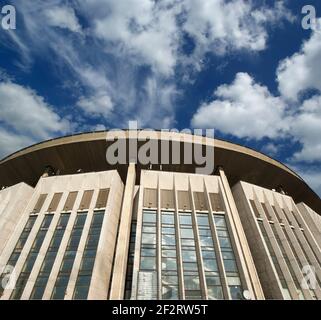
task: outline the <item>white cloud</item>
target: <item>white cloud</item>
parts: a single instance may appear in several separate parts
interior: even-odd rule
[[[98,116],[100,115],[106,118],[110,115],[113,110],[114,106],[112,101],[110,97],[106,94],[102,94],[102,95],[93,96],[89,98],[85,98],[83,97],[77,102],[77,106],[79,106],[86,114],[94,116]]]
[[[73,8],[64,6],[58,6],[56,7],[51,7],[45,10],[45,17],[46,15],[48,25],[55,27],[60,27],[58,28],[66,29],[73,32],[78,32],[80,33],[82,28],[81,27],[79,23],[78,19]]]
[[[0,82],[0,112],[1,116],[0,121],[1,125],[7,129],[1,128],[0,136],[0,149],[2,155],[9,151],[14,151],[32,142],[39,141],[50,138],[57,134],[63,134],[69,131],[69,122],[60,118],[45,101],[45,100],[34,91],[11,82]]]
[[[186,22],[183,27],[196,41],[201,50],[210,51],[224,52],[228,49],[245,49],[255,51],[260,51],[266,48],[268,38],[267,25],[271,25],[283,19],[291,19],[291,17],[285,8],[282,1],[276,1],[273,8],[262,5],[255,8],[252,1],[234,0],[230,1],[218,0],[206,0],[200,1],[186,0]]]
[[[315,96],[310,99],[305,101],[295,116],[294,120],[291,124],[291,133],[296,139],[302,143],[302,149],[298,152],[294,154],[293,159],[295,161],[303,161],[308,162],[321,161],[321,96]]]
[[[277,72],[277,80],[279,84],[279,92],[285,97],[292,100],[297,100],[301,92],[302,93],[308,89],[312,89],[321,90],[320,64],[321,58],[321,32],[312,32],[311,38],[304,42],[299,52],[290,57],[287,58],[280,63]]]
[[[234,82],[230,85],[221,85],[215,92],[216,99],[211,102],[202,104],[193,117],[192,124],[195,127],[208,128],[213,128],[220,130],[221,132],[228,133],[240,138],[250,138],[259,140],[265,137],[272,138],[282,137],[288,129],[289,125],[286,113],[286,106],[281,98],[272,96],[267,87],[256,83],[248,73],[238,73],[235,78]]]

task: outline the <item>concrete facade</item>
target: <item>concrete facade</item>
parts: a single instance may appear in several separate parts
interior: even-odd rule
[[[103,167],[102,134],[69,137],[48,142],[25,149],[0,162],[0,183],[22,181],[0,191],[0,300],[59,299],[117,300],[128,299],[227,299],[250,299],[255,300],[274,299],[321,300],[321,236],[320,200],[300,177],[280,163],[252,150],[221,141],[215,145],[220,162],[213,174],[203,175],[195,173],[195,165],[174,164],[156,166],[140,165],[129,162],[112,168]],[[33,170],[14,175],[12,179],[6,170],[18,168],[25,157],[36,158]],[[57,169],[38,176],[42,165],[53,162]],[[188,142],[202,144],[203,138],[188,136]],[[180,135],[173,134],[175,140],[179,140]],[[266,175],[261,171],[262,167],[267,169]],[[78,146],[83,155],[78,156]]]

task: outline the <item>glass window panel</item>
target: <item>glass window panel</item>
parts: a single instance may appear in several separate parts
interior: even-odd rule
[[[180,224],[185,225],[192,225],[192,219],[191,215],[181,215],[179,216]]]
[[[229,235],[227,231],[225,230],[217,230],[217,233],[218,237],[229,237]]]
[[[91,275],[80,275],[79,277],[78,275],[77,282],[77,286],[76,284],[77,288],[79,286],[89,286],[91,281]]]
[[[212,237],[211,229],[199,229],[199,235],[203,236]]]
[[[163,224],[167,224],[174,225],[174,215],[170,214],[172,215],[166,214],[162,214],[162,222]]]
[[[238,271],[237,266],[235,260],[224,260],[224,265],[226,273],[227,272],[236,272]]]
[[[149,234],[143,233],[142,238],[142,243],[152,244],[156,244],[156,234]]]
[[[240,278],[238,277],[227,277],[227,282],[229,286],[237,286],[241,285]]]
[[[92,270],[94,266],[95,258],[83,258],[82,261],[80,269],[83,271],[86,270],[86,271],[90,271]]]
[[[183,250],[182,253],[182,257],[184,262],[196,262],[197,260],[196,256],[196,252],[191,250]]]
[[[200,281],[198,276],[190,276],[184,275],[184,282],[185,290],[199,290],[200,288]]]
[[[194,237],[193,229],[189,228],[189,229],[182,228],[180,231],[181,235],[181,238],[186,238],[193,239]]]
[[[209,247],[213,247],[213,242],[212,237],[204,236],[200,236],[200,245],[202,246]]]
[[[142,231],[148,233],[156,233],[156,226],[153,226],[145,225],[144,224],[143,229]]]
[[[59,287],[67,287],[68,285],[69,280],[69,276],[59,276],[57,277],[56,286]]]
[[[243,294],[241,286],[231,286],[229,287],[230,291],[231,297],[233,300],[239,300],[243,299]]]
[[[215,259],[216,257],[214,249],[212,250],[202,250],[202,255],[203,259]]]
[[[224,216],[216,215],[214,216],[216,227],[219,228],[224,228],[226,227],[225,218]]]
[[[163,258],[162,261],[162,269],[165,270],[177,270],[177,262],[176,258]]]
[[[185,271],[196,271],[198,270],[198,266],[197,263],[184,262],[183,265],[184,272]]]
[[[76,300],[83,300],[87,299],[88,295],[89,288],[88,286],[82,287],[77,287],[79,286],[75,287],[75,290],[74,297],[72,297]]]
[[[141,257],[141,267],[139,268],[146,270],[152,270],[156,269],[156,258],[152,257]]]
[[[203,259],[204,270],[207,271],[218,271],[217,261],[213,259],[205,259],[204,261]]]
[[[184,246],[191,246],[195,247],[195,243],[194,239],[181,239],[181,245]]]
[[[78,214],[76,218],[75,224],[74,227],[83,227],[85,223],[87,215],[85,214]]]
[[[92,222],[92,226],[101,226],[103,222],[104,217],[104,213],[94,213]]]
[[[178,292],[178,288],[173,286],[163,286],[162,291],[162,298],[165,300],[175,300],[179,299]]]
[[[215,276],[207,276],[206,274],[206,280],[207,286],[216,286],[221,285],[220,277],[219,276],[213,277]]]
[[[162,238],[162,245],[174,245],[172,246],[176,245],[176,240],[174,235],[163,235]]]
[[[185,294],[185,299],[188,300],[200,300],[202,299],[201,292],[199,291],[187,291],[186,289]]]
[[[235,259],[234,252],[233,254],[232,250],[228,250],[224,249],[226,250],[222,250],[222,253],[223,259],[233,259],[231,260]]]
[[[52,299],[64,299],[66,291],[66,288],[64,287],[54,287],[52,297]]]
[[[156,223],[156,213],[144,213],[143,216],[143,223]]]
[[[219,240],[221,248],[231,248],[231,244],[229,238],[219,238]]]
[[[163,226],[162,231],[162,233],[165,234],[175,234],[175,228],[164,228]]]
[[[222,287],[220,286],[215,286],[213,287],[209,287],[207,288],[208,294],[208,299],[211,300],[222,300],[223,298],[223,294]]]
[[[73,266],[74,260],[75,259],[64,259],[61,266],[60,271],[63,272],[67,272],[71,271]]]
[[[209,226],[209,219],[207,215],[197,215],[197,221],[199,226]]]
[[[176,275],[162,275],[162,281],[163,285],[178,285],[178,276]]]
[[[176,249],[174,250],[162,250],[162,256],[165,257],[169,257],[176,258]]]
[[[141,251],[141,256],[150,257],[155,257],[156,255],[156,249],[142,248]]]
[[[41,300],[44,292],[44,289],[46,288],[42,287],[35,287],[32,292],[31,297],[31,299],[37,300]]]

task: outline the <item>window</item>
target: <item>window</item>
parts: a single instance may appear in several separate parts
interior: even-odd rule
[[[191,213],[179,213],[180,228],[180,234],[182,250],[181,252],[183,263],[183,278],[185,290],[185,299],[200,299],[202,298],[200,290],[199,270],[197,261],[197,257],[195,245],[195,238],[194,231],[192,227],[192,218]]]
[[[157,276],[156,272],[157,268],[156,247],[156,234],[157,218],[156,211],[148,210],[143,210],[142,217],[143,217],[141,245],[140,252],[140,265],[138,279],[138,288],[139,292],[142,292],[141,295],[138,295],[138,299],[157,299]],[[146,281],[152,286],[151,290],[148,292],[145,290],[146,286]],[[126,288],[126,290],[130,291],[130,288]]]
[[[234,252],[231,244],[230,237],[226,222],[224,215],[214,215],[215,225],[218,236],[219,241],[219,245],[222,253],[224,267],[230,294],[232,299],[243,299],[243,289],[240,280],[239,273],[236,261]]]
[[[38,255],[44,239],[53,218],[53,215],[45,215],[44,219],[37,234],[33,244],[31,250],[28,255],[16,284],[16,286],[11,295],[10,299],[17,300],[21,298],[24,289],[26,285],[33,267],[35,262]]]
[[[92,219],[90,228],[88,234],[80,267],[78,272],[78,276],[76,281],[73,299],[87,299],[88,294],[96,257],[99,241],[101,231],[105,214],[104,215],[104,211],[95,211]]]
[[[177,255],[176,243],[175,228],[175,221],[174,212],[162,211],[161,215],[161,219],[162,239],[161,247],[162,257],[161,263],[162,273],[162,299],[179,299],[178,289],[179,287],[178,280]]]
[[[32,228],[36,220],[37,216],[30,216],[20,236],[12,253],[6,265],[10,266],[15,267],[16,264],[20,256],[22,250],[28,238]],[[3,280],[6,276],[6,274],[2,274],[0,277],[0,284],[1,284]],[[5,288],[4,289],[2,285],[0,285],[0,297],[1,296]]]
[[[69,281],[69,279],[73,266],[79,244],[82,233],[86,220],[87,216],[87,212],[78,213],[71,233],[65,253],[62,262],[54,288],[52,294],[51,299],[64,299]]]

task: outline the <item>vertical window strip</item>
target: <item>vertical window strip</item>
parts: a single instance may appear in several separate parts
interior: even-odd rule
[[[128,261],[126,273],[125,291],[125,295],[124,296],[125,300],[129,300],[131,297],[133,274],[133,269],[135,250],[136,235],[137,221],[133,219],[131,227],[130,239],[128,257]]]
[[[275,238],[281,251],[282,255],[289,270],[295,285],[299,296],[300,300],[304,300],[303,292],[302,292],[300,284],[297,278],[293,268],[289,259],[287,255],[283,244],[277,232],[276,228],[274,224],[271,224],[271,227]]]
[[[310,258],[306,252],[306,250],[304,249],[302,244],[296,233],[292,231],[293,233],[293,235],[297,241],[301,250],[302,251],[305,258],[307,262],[310,266],[314,266],[313,265]],[[289,238],[289,237],[285,231],[285,234],[287,238],[289,243],[290,243],[292,251],[295,252],[294,248]],[[319,277],[316,274],[316,278],[319,285],[321,288],[321,285]],[[302,270],[304,267],[300,260],[300,266]],[[313,292],[315,291],[313,290],[312,290]],[[304,236],[304,233],[303,234]]]
[[[36,300],[42,299],[51,272],[62,240],[71,214],[61,214],[57,225],[45,257],[40,269],[39,273],[32,292],[29,300]]]
[[[208,298],[210,300],[218,300],[224,299],[222,286],[219,272],[218,268],[216,255],[214,246],[214,242],[210,226],[208,214],[203,214],[197,213],[197,217],[198,227],[200,242],[201,253],[202,257],[207,288]]]
[[[143,210],[142,219],[143,217],[142,226],[141,240],[140,261],[140,265],[138,279],[138,287],[137,300],[143,300],[147,299],[152,300],[156,300],[158,295],[157,280],[157,257],[156,250],[157,222],[157,214],[155,210]]]
[[[161,263],[162,269],[162,298],[169,300],[175,299],[179,299],[178,267],[177,264],[177,250],[175,221],[175,217],[174,212],[170,211],[162,211],[161,216],[161,240],[162,248],[161,246],[162,259]]]
[[[275,255],[274,251],[267,234],[263,224],[263,221],[258,220],[258,224],[259,226],[265,242],[267,246],[270,256],[272,260],[278,276],[282,286],[282,291],[285,298],[286,299],[290,300],[292,299],[284,276],[278,261]]]
[[[88,295],[95,261],[97,253],[98,245],[102,228],[105,212],[103,211],[96,211],[93,216],[87,239],[83,254],[83,255],[75,286],[74,292],[73,299],[82,300],[87,299]]]
[[[231,241],[230,235],[226,223],[226,219],[224,215],[220,215],[214,214],[215,226],[219,241],[219,246],[222,254],[224,267],[231,297],[234,300],[239,300],[244,299],[243,294],[243,288],[241,282],[237,265],[234,251],[232,246]]]
[[[63,300],[66,294],[66,291],[69,281],[70,276],[76,256],[83,230],[87,217],[87,212],[78,213],[73,227],[63,259],[60,268],[53,290],[51,297],[52,300],[58,299]]]
[[[18,279],[16,283],[16,286],[11,295],[10,300],[16,300],[20,299],[22,295],[30,275],[30,274],[38,256],[40,249],[44,240],[54,215],[45,215],[44,219],[31,248]]]
[[[179,212],[180,229],[181,249],[181,253],[183,264],[183,277],[185,292],[185,299],[187,300],[202,299],[202,296],[200,284],[200,272],[197,261],[196,250],[196,245],[192,219],[192,213]]]
[[[37,216],[29,216],[28,220],[18,240],[12,253],[11,254],[9,259],[6,265],[11,267],[13,268],[15,267],[18,260],[26,242],[37,218]],[[9,277],[4,272],[0,277],[0,297],[1,297],[5,288],[2,284],[5,277]]]

